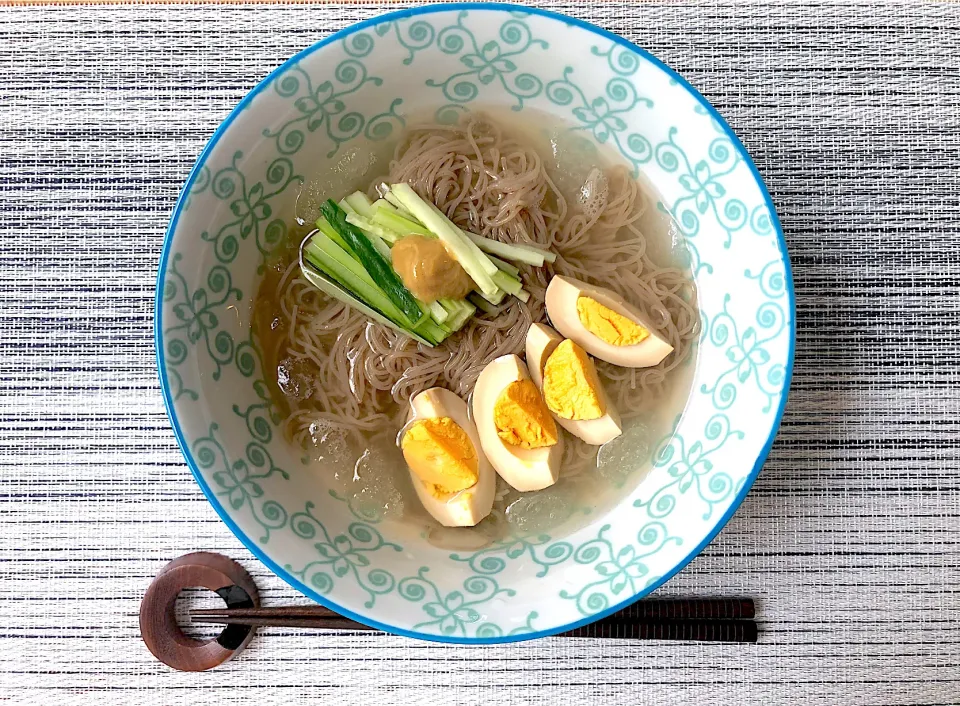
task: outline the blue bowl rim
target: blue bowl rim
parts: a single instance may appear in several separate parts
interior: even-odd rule
[[[622,609],[653,592],[686,566],[710,543],[729,521],[750,491],[768,455],[777,434],[786,405],[792,379],[796,337],[795,296],[790,260],[782,228],[770,195],[758,170],[743,145],[718,111],[682,76],[648,51],[611,32],[585,21],[555,12],[507,3],[483,2],[442,3],[390,12],[354,24],[336,32],[291,57],[256,85],[239,103],[217,129],[199,156],[178,198],[165,237],[158,268],[155,304],[155,343],[158,371],[164,402],[177,442],[192,473],[205,496],[222,520],[247,549],[275,574],[299,591],[319,603],[351,619],[396,635],[435,642],[461,644],[498,644],[530,640],[553,635],[586,625]],[[523,13],[544,17],[586,30],[631,51],[661,69],[692,95],[723,130],[750,170],[762,194],[777,236],[785,270],[785,286],[789,304],[790,336],[782,396],[767,439],[737,497],[703,540],[658,581],[621,602],[598,613],[564,625],[530,633],[492,637],[466,637],[435,635],[397,627],[359,615],[338,605],[298,579],[268,556],[232,519],[203,477],[190,450],[176,415],[170,386],[166,373],[162,340],[162,289],[174,233],[192,187],[211,152],[236,118],[257,95],[294,64],[320,49],[355,33],[383,23],[419,16],[459,10],[474,10]]]

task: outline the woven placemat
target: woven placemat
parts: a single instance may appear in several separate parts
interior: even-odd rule
[[[169,559],[190,550],[221,551],[242,561],[254,574],[267,604],[307,602],[253,560],[206,503],[177,450],[159,395],[152,344],[154,277],[166,222],[182,183],[205,141],[240,98],[282,60],[334,30],[380,12],[374,4],[0,8],[0,642],[0,700],[18,704],[121,704],[506,703],[821,704],[956,704],[960,699],[960,296],[960,6],[944,4],[587,4],[549,1],[540,5],[593,21],[648,48],[684,74],[727,118],[754,157],[778,206],[795,268],[799,333],[793,389],[778,441],[751,495],[719,538],[661,593],[756,596],[762,632],[758,646],[689,645],[560,640],[480,648],[432,645],[386,636],[323,636],[295,630],[266,629],[240,658],[206,675],[174,673],[152,659],[140,640],[135,614],[149,578]]]

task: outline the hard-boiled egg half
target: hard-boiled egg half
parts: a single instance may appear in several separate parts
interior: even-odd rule
[[[522,492],[539,490],[553,485],[557,480],[563,449],[562,438],[536,384],[531,380],[526,366],[517,355],[509,354],[496,359],[486,366],[477,380],[472,399],[473,413],[483,451],[500,476],[512,487]]]
[[[532,379],[542,391],[545,403],[561,426],[588,444],[601,445],[622,434],[620,416],[607,394],[600,380],[593,362],[583,348],[570,339],[565,339],[547,325],[533,323],[528,330],[526,340],[526,361]]]
[[[412,417],[401,433],[400,445],[411,474],[411,479],[418,496],[427,511],[441,524],[448,527],[474,526],[491,512],[495,491],[495,475],[482,451],[476,427],[469,417],[466,403],[454,393],[441,388],[431,388],[420,393],[411,399]]]
[[[674,350],[672,346],[660,337],[643,314],[613,291],[564,276],[554,276],[547,287],[545,301],[548,314],[555,328],[565,337],[573,341],[595,357],[620,366],[638,368],[655,366]]]

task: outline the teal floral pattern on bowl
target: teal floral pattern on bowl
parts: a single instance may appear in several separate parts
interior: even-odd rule
[[[160,265],[156,323],[158,361],[164,396],[179,443],[199,484],[225,522],[265,564],[300,590],[349,616],[401,634],[446,641],[493,642],[525,639],[572,628],[645,595],[685,565],[727,521],[759,472],[784,406],[793,355],[794,313],[789,263],[772,205],[752,163],[721,118],[682,79],[647,54],[610,33],[559,15],[509,6],[464,4],[403,11],[351,27],[292,58],[257,87],[223,124],[199,158],[170,225]],[[611,146],[662,195],[658,207],[674,219],[688,247],[699,290],[702,331],[691,399],[671,431],[641,463],[651,468],[646,478],[616,509],[566,537],[539,533],[509,537],[473,552],[443,550],[382,520],[376,511],[323,486],[279,433],[280,415],[268,393],[260,352],[250,330],[250,303],[267,258],[286,237],[302,182],[359,144],[397,138],[411,114],[433,109],[441,121],[480,106],[543,111],[560,118],[592,145]]]

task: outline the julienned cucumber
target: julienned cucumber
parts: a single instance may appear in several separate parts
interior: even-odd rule
[[[476,306],[476,308],[491,316],[495,316],[499,314],[501,310],[499,307],[489,302],[479,293],[475,292],[468,295],[468,299],[471,304]]]
[[[429,312],[434,322],[438,324],[444,324],[450,317],[450,315],[440,302],[435,301],[430,304],[425,306]]]
[[[387,321],[392,328],[407,334],[416,340],[431,345],[436,345],[465,323],[464,310],[468,305],[449,300],[453,305],[450,314],[438,301],[428,305],[418,303],[431,315],[414,326],[404,314],[394,305],[365,269],[333,238],[324,231],[333,229],[327,223],[327,228],[314,234],[304,246],[302,252],[302,269],[315,277],[306,276],[308,280],[323,291],[348,304],[353,305],[367,315],[372,311],[377,312],[377,317],[370,316],[379,323]],[[317,272],[340,289],[339,293],[332,293],[315,281]],[[345,299],[343,293],[350,298]]]
[[[488,258],[502,271],[514,277],[519,277],[520,269],[510,263],[488,254]]]
[[[407,333],[417,340],[434,346],[447,336],[427,317],[416,326],[412,325],[404,314],[391,302],[366,271],[334,242],[322,233],[316,233],[303,249],[303,257],[309,267],[311,266],[339,285],[355,299],[369,308],[380,312],[382,318],[391,321],[392,328]]]
[[[397,208],[392,204],[385,199],[381,198],[373,203],[373,207],[375,212],[379,210],[385,210],[392,213],[398,213]]]
[[[522,282],[518,279],[502,271],[498,271],[493,277],[495,283],[506,292],[525,302],[529,301],[530,294],[522,288]]]
[[[381,185],[384,200],[385,200],[394,207],[401,216],[411,218],[416,218],[404,206],[400,200],[393,194],[389,193],[389,188],[385,183]]]
[[[522,285],[521,281],[505,272],[498,270],[493,276],[493,280],[498,286],[509,294],[516,295],[522,290]]]
[[[358,258],[353,252],[337,231],[329,224],[325,218],[321,216],[316,222],[317,228],[325,235],[332,240],[353,258],[359,262]]]
[[[403,237],[407,235],[414,234],[430,237],[436,237],[420,224],[403,217],[395,212],[388,211],[384,209],[378,209],[374,214],[372,218],[372,223],[396,233],[398,237]]]
[[[395,306],[361,266],[341,249],[337,244],[321,233],[314,236],[303,249],[303,256],[311,265],[327,274],[356,297],[379,311],[402,327],[411,328],[408,318]]]
[[[346,221],[346,213],[331,199],[321,205],[321,211],[332,227],[337,231],[358,257],[359,261],[391,301],[403,312],[416,328],[428,315],[421,309],[413,296],[406,288],[389,263],[380,255],[367,237],[354,226]]]
[[[375,224],[371,221],[354,212],[346,211],[346,221],[366,233],[376,235],[387,243],[394,244],[399,237],[388,229],[385,229]]]
[[[308,265],[302,268],[302,272],[305,279],[329,296],[355,309],[377,323],[386,326],[406,335],[423,344],[431,347],[435,344],[416,333],[401,327],[361,301],[326,276],[323,272],[316,270]]]
[[[438,300],[438,303],[444,308],[448,315],[455,315],[461,310],[460,301],[447,298]]]
[[[450,332],[446,330],[429,318],[428,318],[418,326],[416,330],[419,334],[437,343],[441,342],[448,337]]]
[[[472,305],[465,301],[461,301],[461,306],[462,305],[458,312],[449,319],[446,323],[454,332],[461,328],[473,317],[476,312],[476,308]]]
[[[495,306],[499,306],[503,301],[507,293],[503,290],[498,288],[496,294],[491,296],[483,292],[477,292],[480,296],[491,304]]]
[[[498,271],[493,277],[495,283],[505,291],[519,299],[523,302],[527,302],[531,294],[522,288],[522,282],[517,278],[503,271]]]
[[[375,210],[372,203],[369,199],[363,192],[358,191],[348,196],[344,199],[359,215],[365,218],[371,218]]]
[[[474,233],[466,232],[467,238],[483,252],[505,259],[538,267],[543,266],[544,262],[554,262],[557,254],[526,245],[509,244],[483,237]]]
[[[503,243],[463,231],[433,204],[420,198],[407,183],[383,186],[384,199],[374,202],[358,191],[338,203],[330,199],[321,205],[322,216],[317,221],[317,230],[301,248],[301,265],[306,279],[330,296],[355,308],[373,320],[401,332],[426,345],[436,345],[464,326],[480,309],[490,315],[498,315],[503,309],[499,306],[508,293],[526,303],[531,294],[523,288],[519,268],[505,259],[536,266],[555,260],[556,254],[532,246]],[[470,301],[445,299],[428,304],[416,300],[393,269],[390,245],[411,233],[439,238],[476,283],[478,290],[469,296]]]
[[[453,233],[459,234],[460,240],[465,247],[469,257],[487,276],[492,277],[498,270],[497,266],[492,262],[486,254],[482,251],[469,239],[464,231],[452,221],[434,204],[430,202],[424,202],[439,220],[447,225]]]
[[[365,220],[352,213],[347,213],[347,222],[352,224],[358,228],[368,238],[375,248],[388,263],[392,262],[392,256],[390,247],[378,233],[377,231],[368,229],[364,227]]]
[[[479,259],[475,257],[473,250],[458,228],[442,215],[438,213],[433,205],[425,201],[407,184],[402,182],[391,186],[388,194],[396,197],[405,208],[429,230],[448,246],[450,253],[457,261],[485,295],[494,297],[500,291]]]

